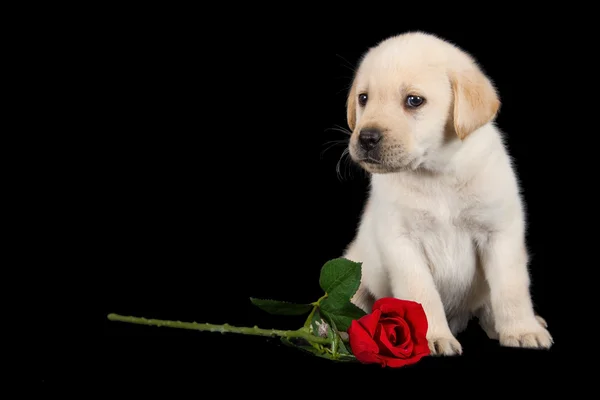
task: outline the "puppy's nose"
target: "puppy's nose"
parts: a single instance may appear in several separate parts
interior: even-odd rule
[[[371,150],[376,147],[380,140],[382,136],[380,131],[376,129],[363,129],[359,134],[359,142],[361,147],[365,150]]]

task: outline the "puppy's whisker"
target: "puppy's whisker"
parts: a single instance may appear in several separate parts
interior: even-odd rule
[[[349,69],[354,73],[356,73],[356,70],[348,60],[339,54],[336,54],[337,58],[338,57],[346,63],[341,65]]]
[[[336,170],[338,178],[341,181],[345,180],[346,176],[342,172],[342,163],[345,168],[345,172],[347,171],[350,179],[353,179],[352,169],[357,166],[353,162],[350,156],[348,147],[342,153],[336,165]]]
[[[363,168],[359,168],[359,169],[361,172],[364,179],[368,179],[370,174]]]
[[[336,127],[340,129],[344,130],[350,133],[352,132],[347,128],[342,126],[341,126],[337,124],[334,124],[334,127]]]
[[[339,139],[335,140],[332,140],[324,143],[323,145],[327,145],[332,143],[337,144],[346,144],[348,143],[348,139]]]
[[[324,131],[334,131],[343,133],[351,137],[352,133],[349,129],[347,129],[337,125],[331,128],[328,128]]]
[[[344,157],[349,154],[349,150],[347,147],[341,154],[336,165],[336,171],[338,179],[341,181],[343,180],[343,177],[341,173],[341,163]]]
[[[359,167],[353,162],[348,153],[348,155],[345,160],[348,171],[349,171],[350,179],[352,179],[354,178],[353,171],[354,170]],[[362,170],[363,172],[365,171],[361,168],[358,169]]]
[[[341,89],[336,92],[336,94],[344,93],[348,93],[350,90],[351,85],[348,85],[348,86]],[[349,77],[345,79],[352,80],[352,77]]]
[[[324,149],[321,153],[321,158],[322,158],[325,152],[334,147],[337,145],[346,145],[348,144],[348,140],[334,140],[324,143],[324,147],[328,145],[328,147]]]

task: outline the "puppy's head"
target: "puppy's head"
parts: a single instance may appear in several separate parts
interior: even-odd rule
[[[499,98],[493,85],[469,55],[453,45],[432,35],[418,32],[404,34],[385,40],[365,54],[356,73],[347,101],[347,121],[352,133],[349,145],[349,152],[354,161],[371,173],[386,173],[419,168],[437,168],[451,157],[451,153],[473,132],[494,119],[500,106]]]

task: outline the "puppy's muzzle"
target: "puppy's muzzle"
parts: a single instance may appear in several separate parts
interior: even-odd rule
[[[360,146],[363,151],[368,152],[373,150],[377,148],[382,137],[381,131],[377,129],[364,129],[360,131],[358,140]]]
[[[357,154],[359,161],[370,163],[380,163],[382,133],[379,129],[373,128],[366,128],[359,131],[358,142],[358,149]]]

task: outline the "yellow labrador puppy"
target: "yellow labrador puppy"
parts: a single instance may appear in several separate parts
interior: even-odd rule
[[[499,96],[493,84],[471,56],[454,45],[435,36],[420,32],[410,32],[384,40],[364,55],[356,72],[347,102],[347,120],[352,132],[349,144],[350,157],[371,175],[370,193],[355,238],[343,254],[347,258],[364,264],[361,285],[352,302],[369,313],[374,299],[389,296],[421,303],[428,318],[428,340],[433,356],[462,354],[462,347],[455,337],[475,315],[488,336],[504,346],[536,348],[550,348],[553,342],[543,319],[535,315],[529,288],[528,255],[525,240],[525,215],[518,182],[500,132],[493,122],[500,106]]]

